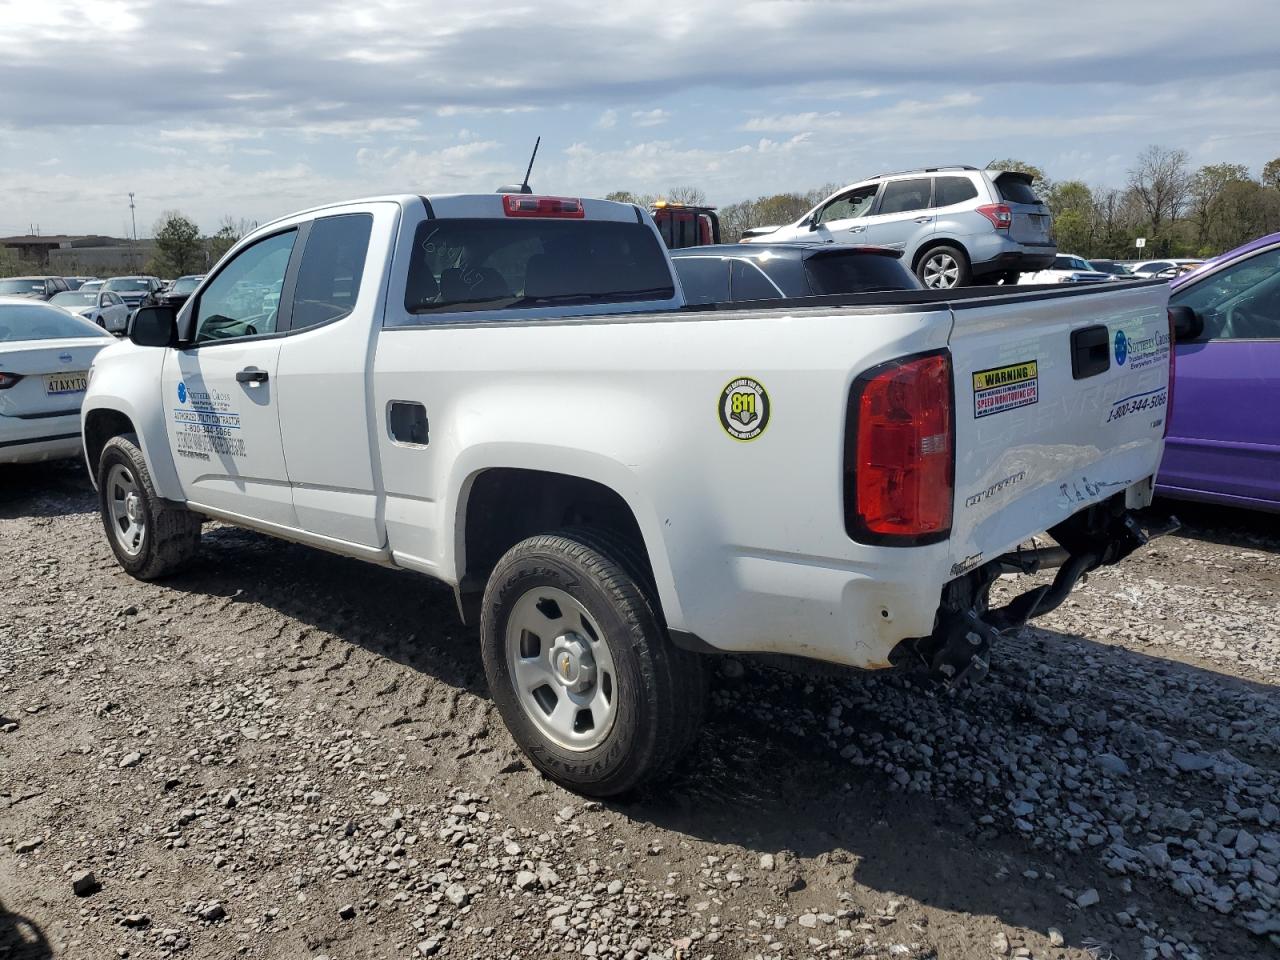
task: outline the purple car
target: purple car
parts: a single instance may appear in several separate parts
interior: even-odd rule
[[[1172,281],[1170,306],[1191,308],[1204,326],[1200,335],[1177,342],[1174,394],[1165,455],[1157,479],[1157,491],[1169,497],[1208,501],[1280,512],[1280,232],[1248,243]]]

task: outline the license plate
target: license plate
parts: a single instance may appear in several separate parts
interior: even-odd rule
[[[46,394],[52,396],[72,394],[85,392],[87,388],[87,372],[74,372],[65,374],[45,375]]]

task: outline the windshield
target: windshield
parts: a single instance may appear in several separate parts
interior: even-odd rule
[[[174,281],[168,291],[169,293],[188,294],[194,291],[203,277],[194,276],[192,277],[181,277]]]
[[[59,339],[85,337],[111,337],[112,335],[94,324],[59,308],[35,303],[29,305],[23,304],[0,304],[0,342]]]
[[[0,294],[7,295],[27,295],[33,293],[44,295],[45,291],[45,282],[40,280],[6,279],[0,281]]]
[[[138,278],[114,278],[105,282],[104,289],[117,292],[144,292],[150,289],[149,280]]]
[[[64,292],[56,294],[49,302],[55,305],[72,308],[86,306],[96,306],[98,293],[74,291],[76,292]]]
[[[666,300],[674,296],[673,277],[661,244],[651,229],[640,223],[529,218],[505,219],[445,219],[424,221],[418,228],[407,282],[405,304],[409,314],[503,309],[563,304]]]

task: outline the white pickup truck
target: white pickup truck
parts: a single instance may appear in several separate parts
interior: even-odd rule
[[[630,204],[513,194],[379,198],[312,209],[259,228],[228,253],[181,309],[143,307],[124,341],[97,355],[82,412],[85,450],[111,548],[126,571],[144,580],[171,574],[195,558],[204,520],[219,520],[385,566],[417,571],[453,585],[464,620],[478,623],[490,691],[514,737],[542,772],[588,795],[614,795],[666,770],[693,739],[703,709],[705,653],[779,653],[871,669],[921,657],[951,682],[984,670],[992,639],[1059,603],[1084,571],[1122,559],[1145,539],[1129,511],[1148,504],[1163,445],[1172,350],[1167,284],[903,292],[688,308],[650,215]],[[1056,581],[989,611],[987,591],[997,575],[1060,563]],[[1017,546],[1047,529],[1061,546],[1035,552]]]

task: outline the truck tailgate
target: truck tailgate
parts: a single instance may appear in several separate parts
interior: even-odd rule
[[[956,446],[955,501],[951,544],[954,576],[986,561],[1081,510],[1155,474],[1161,456],[1167,411],[1170,338],[1167,314],[1168,284],[1130,285],[1036,293],[1023,297],[978,298],[953,302],[954,324],[950,339],[954,373]]]

